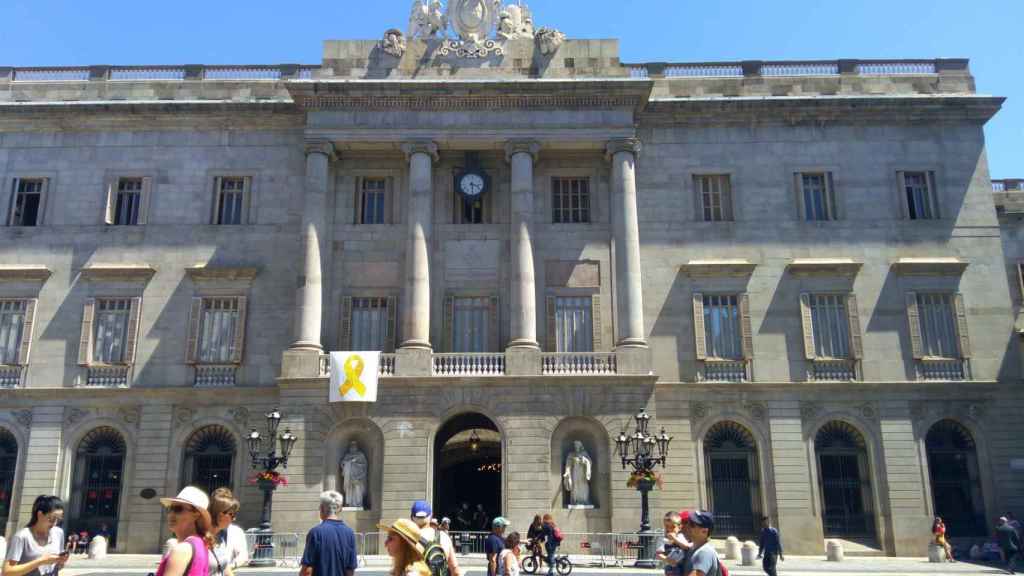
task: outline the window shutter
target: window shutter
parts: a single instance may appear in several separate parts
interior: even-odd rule
[[[352,313],[353,299],[350,295],[342,298],[342,315],[340,328],[341,332],[339,340],[340,344],[340,350],[347,351],[351,350],[352,340],[351,328],[352,324]]]
[[[912,353],[912,357],[916,359],[920,359],[924,356],[921,330],[920,325],[917,298],[916,292],[907,292],[905,296],[906,308],[906,313],[908,321]]]
[[[834,187],[834,180],[832,171],[825,172],[825,182],[828,208],[831,221],[832,220],[838,220],[841,218],[839,205]]]
[[[363,196],[362,191],[363,183],[363,177],[359,176],[354,178],[353,205],[353,224],[357,225],[362,224],[362,202]]]
[[[252,190],[252,176],[245,176],[243,179],[243,189],[242,214],[240,220],[240,224],[246,224],[253,223],[252,210],[254,200]]]
[[[138,335],[141,312],[141,297],[135,297],[130,299],[130,307],[126,339],[126,344],[124,358],[124,363],[129,365],[134,364],[137,348]]]
[[[807,212],[803,190],[801,172],[793,172],[793,183],[796,196],[796,205],[798,209],[798,221],[807,221],[806,211]]]
[[[92,359],[92,341],[93,325],[95,306],[95,299],[90,298],[85,301],[81,328],[78,360],[78,364],[82,366],[90,366]]]
[[[905,181],[905,176],[903,171],[897,171],[896,174],[897,199],[899,216],[904,219],[909,219],[909,208],[907,204],[906,188]]]
[[[969,340],[966,309],[962,294],[958,293],[954,295],[954,302],[956,314],[957,329],[960,357],[964,359],[971,357]]]
[[[802,323],[804,354],[807,360],[814,360],[816,357],[816,353],[813,330],[813,319],[810,300],[811,295],[807,293],[800,293],[800,307]]]
[[[454,295],[446,295],[444,302],[443,312],[444,316],[443,320],[445,352],[452,352],[453,348],[453,337],[454,323],[453,319],[454,307]]]
[[[853,359],[861,359],[863,355],[862,337],[859,316],[859,310],[857,298],[855,294],[849,293],[846,300],[849,328],[850,350],[850,357]]]
[[[489,350],[494,351],[498,351],[500,347],[499,313],[498,296],[491,296],[489,299]]]
[[[106,198],[104,218],[104,222],[108,225],[113,225],[115,220],[116,194],[118,179],[114,177],[108,184]]]
[[[14,219],[15,205],[20,178],[13,178],[12,181],[11,193],[9,199],[8,211],[6,221],[7,225],[10,226],[14,224]]]
[[[26,304],[25,317],[22,331],[22,335],[18,355],[17,364],[24,366],[28,365],[29,361],[33,330],[34,319],[37,303],[37,299],[27,299]]]
[[[393,214],[394,206],[394,177],[389,175],[386,179],[385,206],[384,224],[390,224],[394,222]]]
[[[220,223],[219,220],[219,214],[220,198],[222,187],[222,177],[214,177],[213,186],[212,203],[210,217],[210,223],[215,225]]]
[[[734,210],[733,197],[731,183],[731,179],[729,175],[726,174],[719,177],[721,189],[721,195],[720,199],[722,204],[723,221],[734,221]]]
[[[592,348],[594,352],[602,351],[602,343],[603,325],[601,319],[601,298],[599,294],[594,294],[591,298],[591,304],[592,340]]]
[[[38,209],[37,226],[46,224],[46,212],[49,201],[49,190],[50,178],[44,177],[42,180],[41,195]]]
[[[693,305],[693,322],[695,342],[696,360],[703,360],[707,358],[703,305],[703,293],[694,293],[692,297]]]
[[[386,333],[384,343],[384,352],[394,352],[396,339],[397,298],[393,296],[386,297],[387,315],[387,320]]]
[[[1018,288],[1020,292],[1021,302],[1024,303],[1024,262],[1017,262],[1017,270]]]
[[[550,352],[557,352],[557,338],[556,315],[556,309],[557,301],[555,296],[546,296],[546,349]]]
[[[933,218],[938,220],[942,216],[940,208],[939,196],[937,188],[936,189],[935,175],[934,171],[927,171],[925,172],[928,188],[928,197],[932,207]]]
[[[193,297],[191,305],[188,329],[188,335],[186,343],[186,363],[191,364],[196,364],[198,360],[198,356],[199,334],[202,310],[202,305],[203,299],[200,297]]]
[[[147,224],[149,208],[151,203],[152,189],[152,177],[144,177],[142,180],[142,188],[138,219],[138,224],[142,225]]]
[[[742,341],[742,347],[743,359],[748,360],[753,359],[753,346],[752,327],[749,303],[749,296],[746,292],[739,295],[739,304],[741,319]]]
[[[236,321],[236,327],[234,335],[234,340],[232,348],[231,361],[234,364],[241,364],[243,359],[247,310],[247,296],[239,296],[237,299],[238,313]]]

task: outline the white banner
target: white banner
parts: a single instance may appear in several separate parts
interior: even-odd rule
[[[376,402],[377,397],[378,375],[380,356],[380,351],[346,351],[346,352],[330,352],[330,389],[329,398],[330,402]]]

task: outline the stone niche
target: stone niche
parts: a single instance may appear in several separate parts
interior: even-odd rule
[[[324,444],[324,463],[323,490],[335,490],[344,494],[342,476],[340,470],[340,461],[351,441],[355,441],[366,455],[368,463],[368,473],[367,492],[363,511],[346,508],[342,514],[343,519],[357,532],[372,532],[377,530],[376,525],[380,521],[381,511],[380,505],[383,488],[383,468],[384,446],[383,433],[375,423],[367,419],[360,418],[346,420],[337,425],[328,436]]]
[[[589,417],[570,417],[562,420],[553,432],[551,438],[550,489],[550,506],[556,513],[556,518],[560,517],[560,527],[567,532],[610,532],[610,438],[605,427],[599,422]],[[581,441],[592,461],[592,470],[590,486],[590,498],[593,508],[577,508],[569,506],[569,495],[564,488],[562,478],[566,457],[573,449],[573,443],[577,440]]]

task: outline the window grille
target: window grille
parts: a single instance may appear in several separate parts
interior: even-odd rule
[[[42,218],[43,197],[45,186],[45,179],[40,178],[36,179],[14,179],[14,193],[9,224],[15,226],[33,227],[41,224]]]
[[[240,225],[244,223],[243,213],[245,205],[245,196],[247,188],[247,177],[220,177],[218,181],[218,189],[216,207],[215,225]]]
[[[960,358],[954,298],[954,294],[938,293],[917,293],[918,317],[921,335],[922,351],[925,357],[942,358]]]
[[[695,185],[700,203],[700,210],[704,221],[730,221],[734,220],[730,175],[700,175],[694,177]]]
[[[815,351],[815,358],[850,358],[849,320],[846,305],[847,295],[831,294],[816,294],[810,296],[810,305],[812,320]]]
[[[589,223],[591,219],[591,206],[589,186],[589,178],[563,178],[552,178],[552,194],[553,223]]]
[[[912,220],[922,220],[937,219],[939,216],[932,175],[930,172],[902,172],[902,183],[904,189],[907,212],[907,217]]]
[[[138,225],[143,193],[143,178],[122,178],[118,180],[117,191],[114,200],[115,204],[113,208],[114,212],[113,225]]]

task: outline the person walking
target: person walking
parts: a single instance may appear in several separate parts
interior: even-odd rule
[[[379,524],[379,528],[386,531],[385,547],[392,560],[392,568],[389,576],[431,576],[430,568],[423,562],[426,547],[422,544],[423,536],[420,528],[413,520],[401,518],[389,525]]]
[[[410,514],[412,520],[418,528],[425,547],[432,543],[438,544],[444,553],[448,568],[449,576],[462,576],[462,569],[455,554],[452,540],[448,532],[435,529],[429,525],[432,517],[432,507],[426,500],[418,500],[413,503]]]
[[[1007,517],[999,517],[996,530],[996,534],[999,546],[1003,553],[1004,560],[1007,566],[1007,572],[1015,575],[1017,563],[1020,558],[1020,554],[1021,542],[1016,530],[1009,523]]]
[[[167,511],[167,525],[176,538],[160,561],[156,576],[209,576],[209,555],[213,547],[212,527],[211,518],[208,511],[209,499],[205,492],[195,486],[186,486],[174,498],[160,498],[160,503]]]
[[[935,517],[932,528],[932,532],[935,544],[941,547],[944,551],[945,559],[950,562],[954,562],[951,547],[946,537],[946,527],[941,517]]]
[[[357,565],[355,535],[353,531],[339,516],[343,507],[344,497],[334,490],[321,493],[319,501],[319,515],[321,523],[310,530],[307,535],[301,563],[300,576],[352,576]]]
[[[241,505],[233,495],[230,489],[221,487],[212,492],[209,510],[213,524],[213,533],[215,546],[210,558],[210,574],[218,576],[233,576],[235,571],[248,562],[248,555],[246,538],[243,530],[234,523]]]
[[[491,532],[485,540],[484,549],[488,564],[487,572],[488,576],[495,576],[499,574],[498,567],[498,562],[499,556],[504,549],[506,544],[504,536],[504,532],[509,523],[505,518],[499,516],[492,521]]]
[[[561,532],[554,520],[551,514],[544,514],[542,519],[543,523],[543,542],[546,553],[546,560],[548,564],[548,569],[547,576],[554,576],[555,556],[562,539]]]
[[[521,561],[520,558],[520,534],[514,530],[505,539],[505,548],[500,553],[498,560],[498,576],[520,576]]]
[[[771,525],[769,516],[762,516],[761,522],[762,526],[759,542],[759,549],[758,558],[763,558],[762,567],[765,573],[769,576],[777,576],[777,561],[784,561],[783,550],[779,533],[777,529]]]
[[[684,561],[681,576],[722,576],[719,558],[710,540],[714,527],[714,518],[710,512],[697,510],[690,513],[688,520],[683,524],[683,532],[693,545],[693,549]]]
[[[64,550],[64,534],[59,525],[63,519],[64,505],[60,497],[49,495],[39,495],[33,503],[29,524],[12,535],[7,547],[7,554],[2,569],[3,576],[49,576],[58,574],[68,560],[70,552]]]

